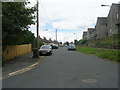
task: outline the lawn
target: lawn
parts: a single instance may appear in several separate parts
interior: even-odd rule
[[[90,47],[78,46],[76,47],[77,51],[78,51],[90,54],[93,54],[99,57],[99,58],[106,59],[118,62],[120,62],[120,59],[118,58],[120,53],[120,51],[117,50],[107,49],[94,48]]]

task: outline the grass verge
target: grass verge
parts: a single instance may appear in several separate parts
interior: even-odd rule
[[[120,54],[119,56],[120,52],[120,51],[116,50],[106,49],[94,48],[90,47],[78,46],[76,47],[77,51],[78,51],[90,54],[93,54],[99,57],[99,58],[106,59],[113,61],[120,62],[120,58],[119,60]]]

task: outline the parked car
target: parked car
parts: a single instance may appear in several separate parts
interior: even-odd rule
[[[66,47],[69,45],[64,45]]]
[[[74,44],[69,44],[68,46],[68,50],[76,50],[76,48]]]
[[[42,45],[39,50],[39,55],[51,55],[52,53],[52,47],[49,45]]]
[[[52,49],[58,49],[58,44],[53,44],[52,47]]]

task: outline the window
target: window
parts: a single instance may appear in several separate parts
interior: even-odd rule
[[[112,31],[110,27],[109,31],[111,34]]]
[[[119,17],[119,16],[118,12],[116,15],[117,15],[117,21]]]

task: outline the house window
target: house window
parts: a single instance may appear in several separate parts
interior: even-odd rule
[[[110,27],[109,31],[111,34],[112,31]]]
[[[116,16],[117,14],[117,20],[119,18],[119,14],[117,12]]]
[[[107,27],[107,24],[104,25]]]

